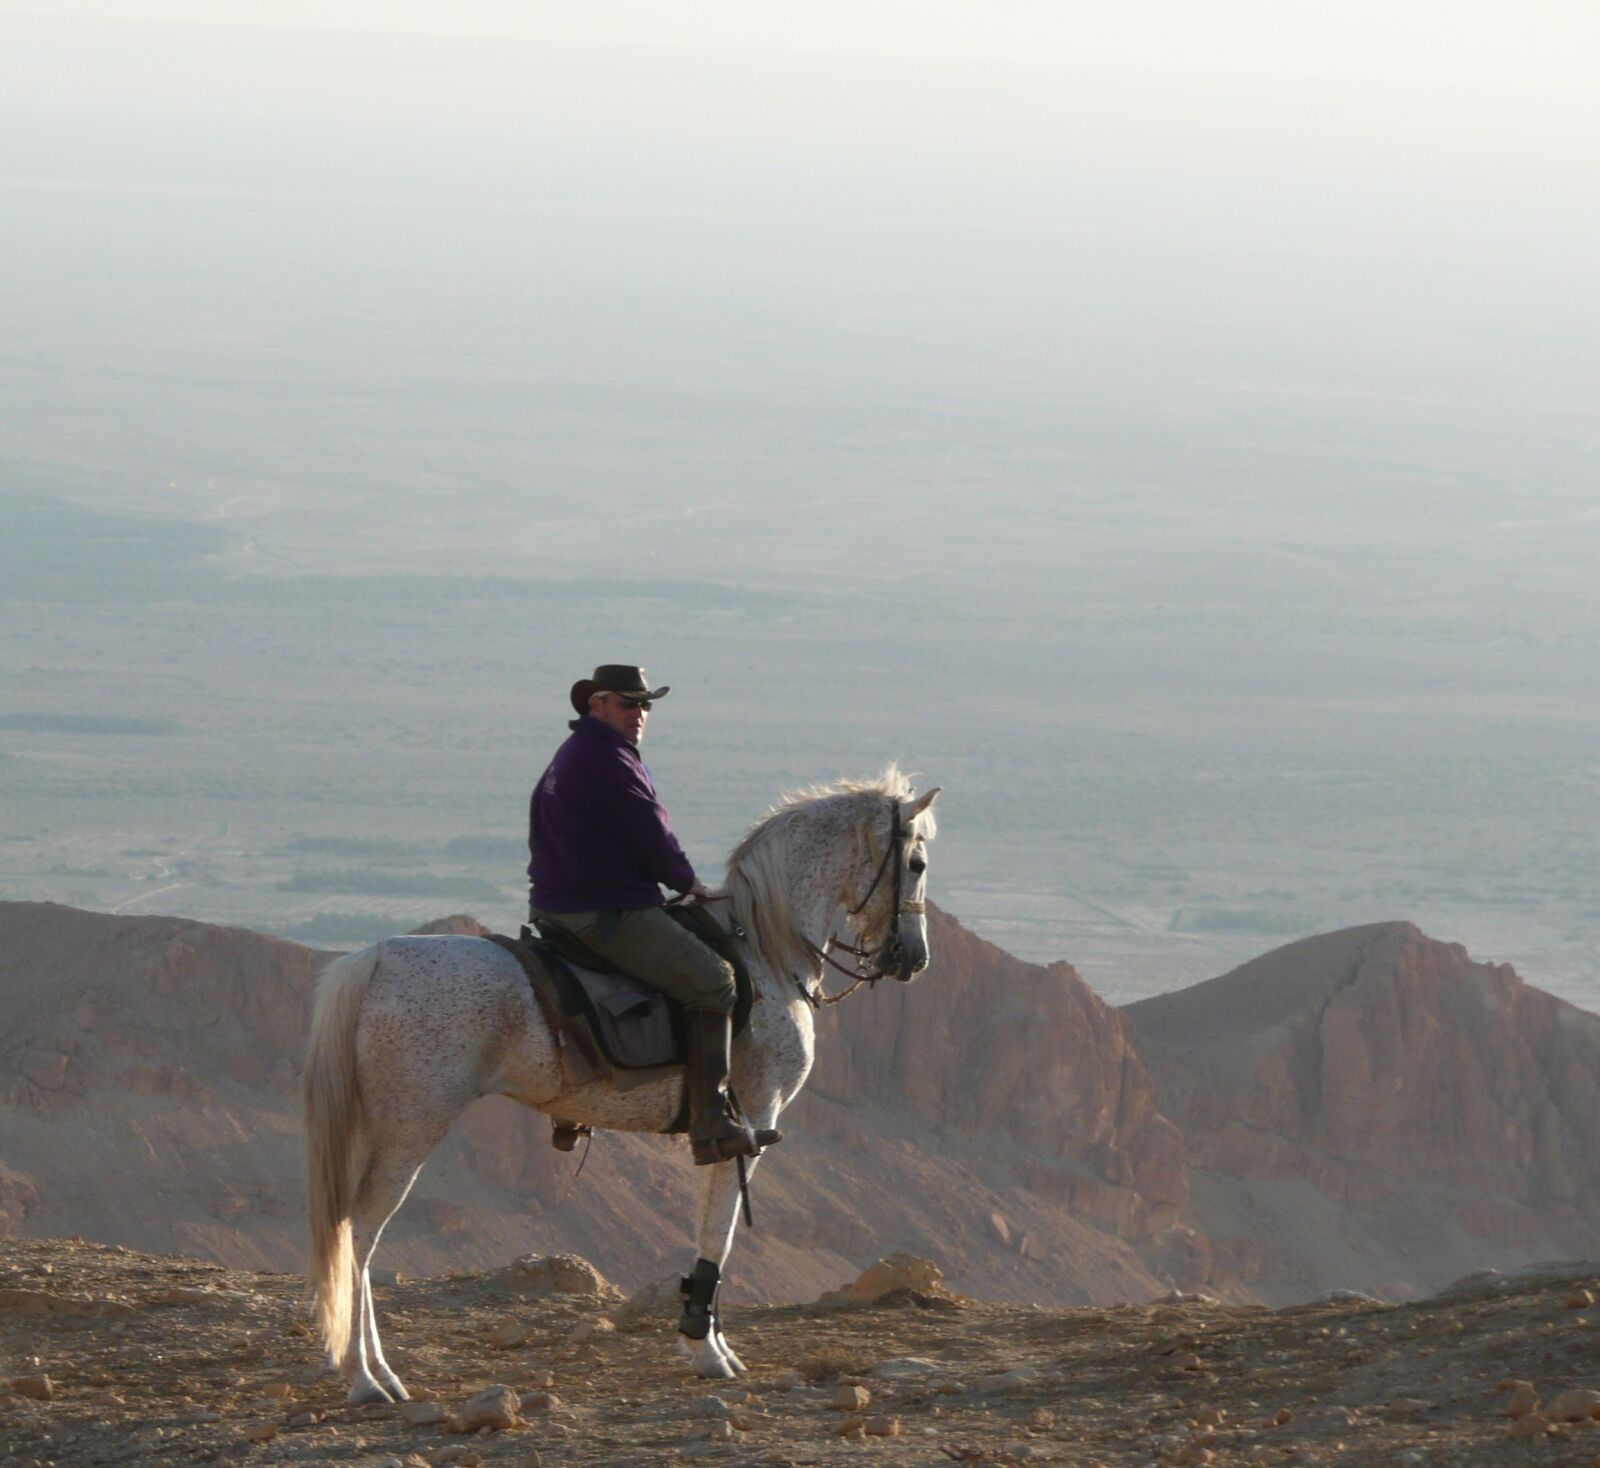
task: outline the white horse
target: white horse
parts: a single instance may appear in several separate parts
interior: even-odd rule
[[[311,1280],[329,1360],[349,1381],[349,1402],[404,1400],[408,1393],[381,1353],[368,1270],[384,1227],[400,1206],[428,1156],[466,1107],[481,1096],[503,1094],[568,1124],[662,1133],[680,1110],[684,1084],[680,1071],[623,1093],[604,1082],[568,1086],[557,1046],[515,957],[483,938],[397,937],[330,963],[317,985],[305,1075]],[[748,1120],[756,1128],[771,1127],[809,1075],[824,951],[842,919],[877,974],[908,982],[929,960],[923,894],[936,788],[917,798],[907,777],[891,765],[880,778],[790,796],[756,825],[730,855],[725,883],[755,989],[750,1021],[733,1046],[731,1079]],[[744,1368],[722,1335],[716,1312],[716,1288],[732,1242],[740,1188],[736,1166],[725,1162],[700,1168],[696,1263],[685,1284],[679,1345],[702,1377],[730,1377]]]

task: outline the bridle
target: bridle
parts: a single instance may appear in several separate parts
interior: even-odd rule
[[[847,920],[858,917],[866,908],[891,869],[893,905],[889,935],[875,953],[833,934],[820,946],[801,933],[802,942],[813,956],[853,980],[849,987],[834,996],[812,991],[796,974],[791,976],[805,999],[814,1008],[835,1004],[847,997],[863,984],[872,985],[903,960],[906,952],[901,932],[901,914],[924,915],[925,902],[904,897],[905,852],[913,834],[903,821],[900,800],[893,800],[891,840],[861,901],[846,911]],[[849,953],[855,958],[854,968],[847,968],[832,957],[833,950]],[[869,857],[873,837],[868,826]]]

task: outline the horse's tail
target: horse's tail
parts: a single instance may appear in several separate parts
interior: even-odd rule
[[[350,1213],[364,1131],[362,1100],[356,1072],[355,1037],[360,1012],[378,957],[375,947],[334,960],[323,972],[318,983],[311,1023],[303,1085],[308,1157],[309,1282],[315,1298],[321,1333],[332,1363],[337,1366],[348,1344],[351,1325],[353,1262]]]

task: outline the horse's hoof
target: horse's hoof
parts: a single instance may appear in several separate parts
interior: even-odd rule
[[[694,1341],[680,1334],[678,1338],[678,1348],[688,1361],[693,1371],[700,1377],[710,1379],[732,1379],[737,1373],[724,1357],[711,1336],[699,1341]]]
[[[395,1399],[380,1385],[374,1381],[352,1385],[347,1397],[347,1405],[355,1406],[392,1403]]]
[[[747,1367],[729,1345],[724,1336],[719,1331],[715,1333],[718,1347],[725,1361],[732,1369],[735,1374],[742,1374],[748,1371]]]
[[[410,1395],[398,1378],[390,1377],[383,1382],[383,1386],[393,1401],[397,1403],[411,1400]]]

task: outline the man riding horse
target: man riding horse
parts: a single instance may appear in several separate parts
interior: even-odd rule
[[[624,972],[665,992],[684,1008],[690,1139],[694,1163],[706,1165],[754,1154],[780,1138],[772,1131],[755,1132],[732,1111],[727,1091],[736,985],[731,965],[665,913],[661,886],[699,902],[709,897],[672,830],[667,811],[638,752],[652,705],[670,689],[650,689],[641,667],[604,664],[572,687],[570,698],[578,717],[568,724],[571,732],[534,788],[530,803],[530,922],[560,927]]]

